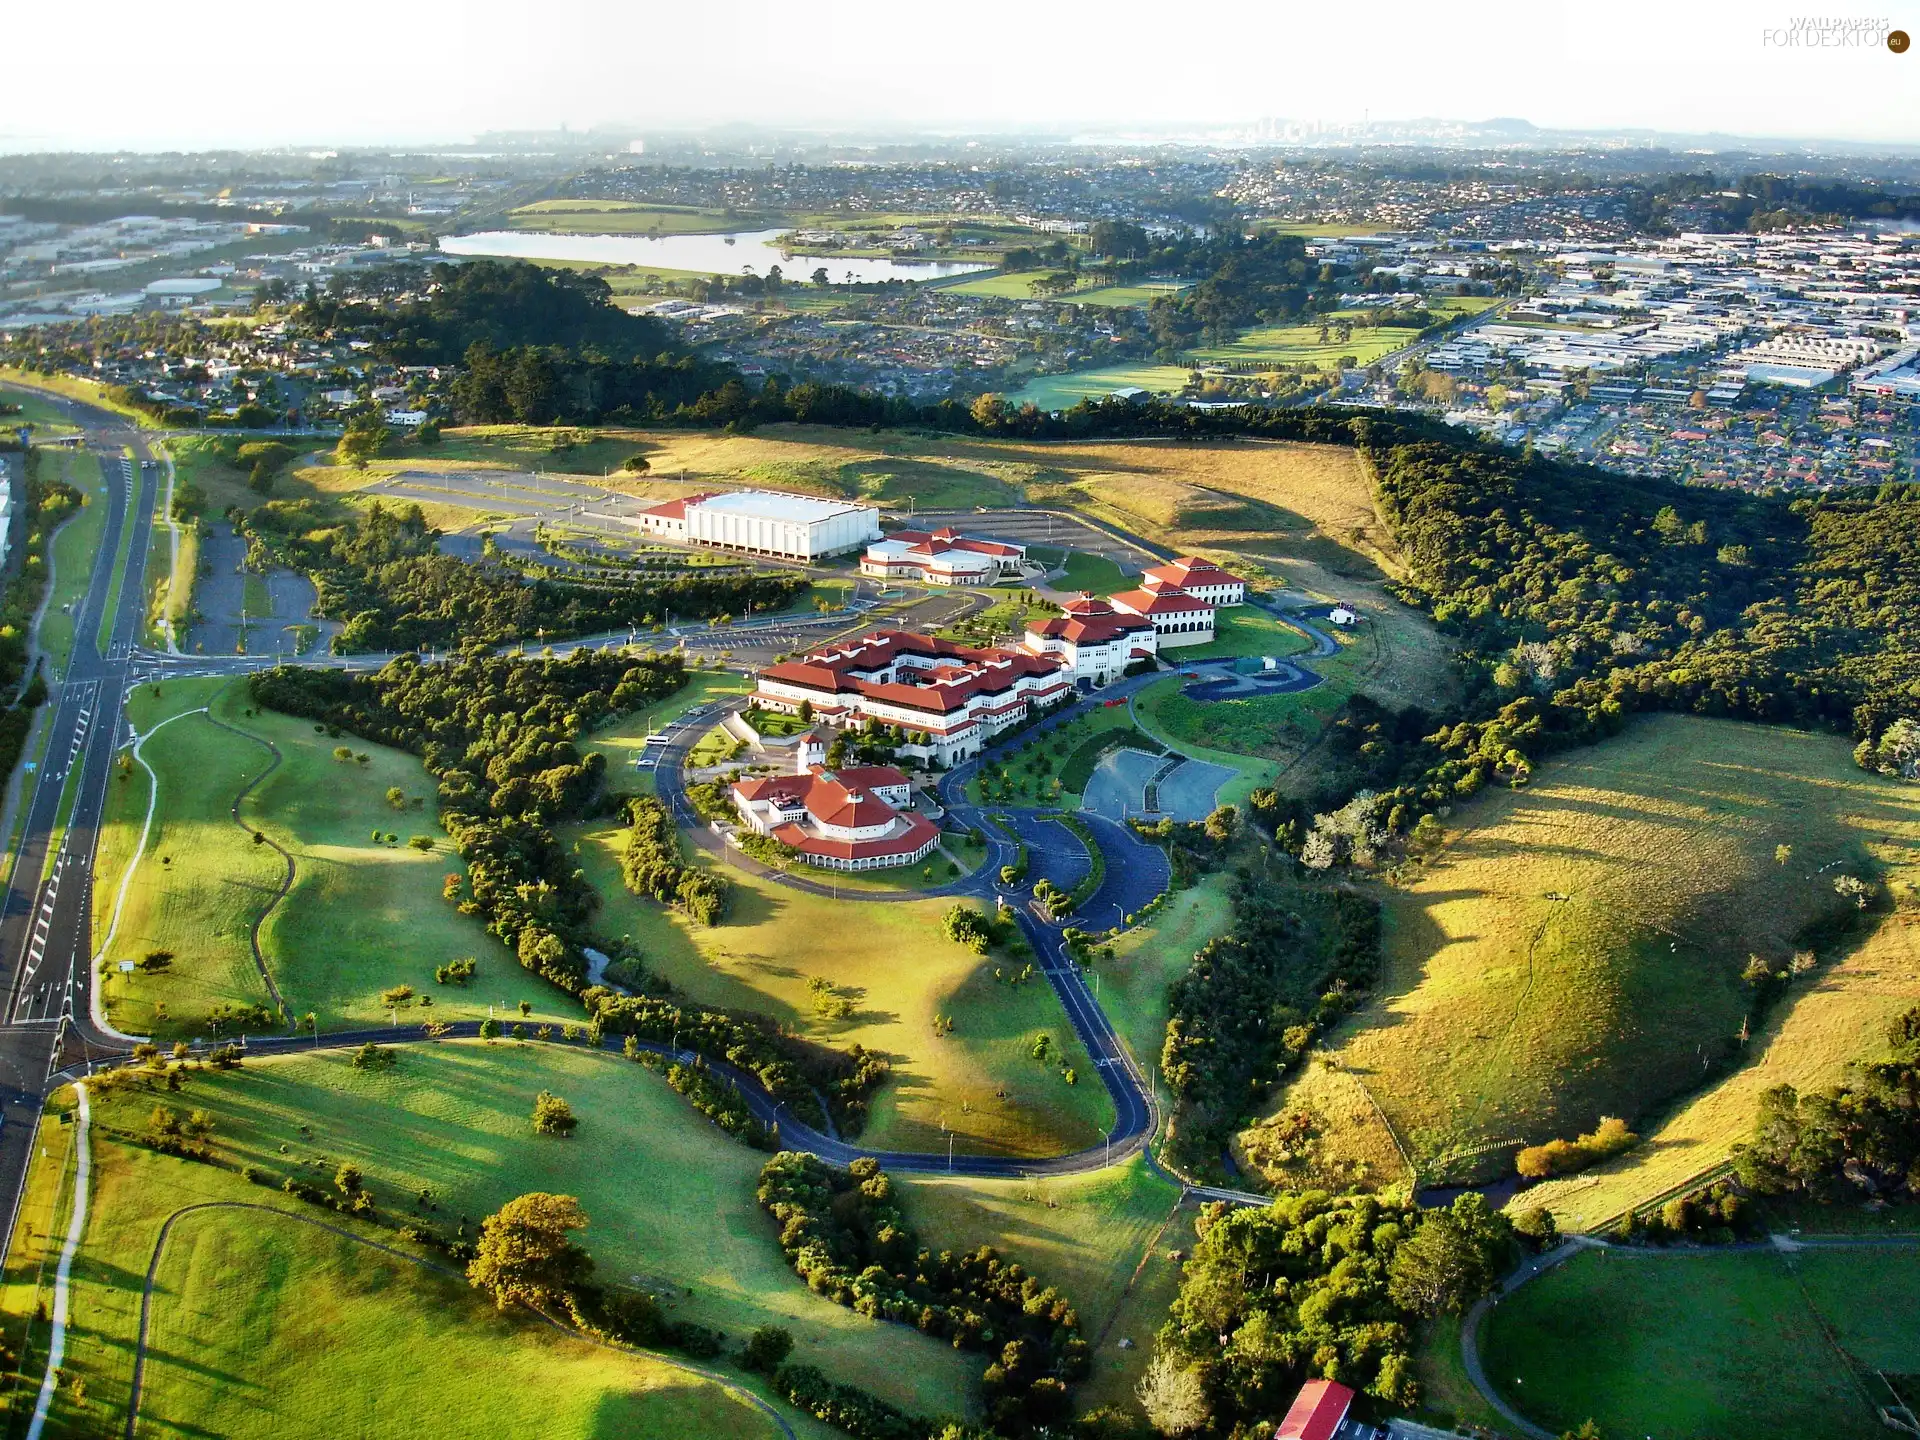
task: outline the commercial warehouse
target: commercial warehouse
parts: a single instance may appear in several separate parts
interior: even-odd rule
[[[744,490],[700,496],[654,508],[663,512],[681,507],[685,543],[807,562],[860,549],[881,535],[876,507],[776,492]]]

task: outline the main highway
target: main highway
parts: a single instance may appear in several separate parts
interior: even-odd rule
[[[272,662],[269,657],[163,655],[145,648],[146,564],[163,475],[144,434],[113,413],[46,395],[64,408],[102,464],[108,515],[85,595],[75,607],[72,651],[64,673],[48,673],[50,696],[42,711],[38,769],[19,777],[26,812],[5,865],[6,890],[0,900],[0,992],[6,997],[0,1035],[0,1248],[10,1242],[33,1150],[38,1115],[46,1095],[65,1079],[128,1056],[133,1039],[112,1030],[94,1008],[92,919],[95,849],[117,750],[131,738],[123,706],[131,686],[146,678],[199,673],[242,673]],[[1100,1169],[1145,1149],[1158,1126],[1160,1109],[1054,928],[1022,908],[1016,911],[1072,1026],[1091,1054],[1116,1108],[1115,1124],[1100,1145],[1074,1154],[1034,1159],[879,1152],[883,1163],[903,1170],[1012,1175]],[[734,1077],[764,1121],[779,1124],[784,1142],[841,1163],[865,1151],[800,1124],[746,1075]],[[409,1030],[324,1037],[328,1045],[417,1037]],[[1191,1186],[1198,1197],[1255,1203],[1261,1197]],[[255,1054],[293,1048],[298,1040],[254,1040]],[[320,662],[377,665],[385,656]],[[957,805],[955,817],[971,824],[979,818]],[[124,554],[127,572],[116,583],[115,566]],[[573,643],[621,644],[623,636]],[[951,804],[958,787],[944,787]]]
[[[33,1146],[37,1114],[53,1071],[127,1051],[127,1041],[97,1025],[91,1012],[93,856],[114,760],[125,727],[124,702],[143,625],[146,593],[143,576],[161,473],[140,433],[114,414],[66,401],[71,416],[102,463],[107,517],[85,593],[74,606],[72,651],[63,673],[53,674],[48,660],[49,699],[41,710],[37,769],[19,777],[25,813],[5,865],[6,889],[0,905],[0,1202],[0,1235],[10,1237]],[[115,586],[116,561],[125,553],[128,571]],[[32,744],[22,767],[36,763]]]

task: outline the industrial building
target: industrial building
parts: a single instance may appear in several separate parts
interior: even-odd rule
[[[650,508],[639,516],[640,528],[684,543],[807,563],[856,550],[881,537],[877,509],[869,505],[769,491],[745,490],[694,496]]]

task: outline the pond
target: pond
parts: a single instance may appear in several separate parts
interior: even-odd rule
[[[927,281],[994,268],[979,262],[925,261],[802,256],[788,255],[775,243],[784,230],[773,229],[721,235],[591,235],[514,231],[490,231],[441,238],[440,249],[450,255],[564,260],[688,271],[706,275],[764,274],[776,264],[788,282],[803,282],[823,266],[833,283],[876,283],[893,279]]]

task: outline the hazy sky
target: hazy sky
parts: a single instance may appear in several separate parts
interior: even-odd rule
[[[198,0],[17,0],[9,7],[7,72],[0,82],[0,145],[7,149],[295,144],[464,139],[482,130],[615,124],[668,129],[728,120],[809,125],[884,122],[945,127],[1220,124],[1269,116],[1329,120],[1517,116],[1545,126],[1621,126],[1920,143],[1920,52],[1784,44],[1797,16],[1877,18],[1920,35],[1920,0],[1838,6],[1831,0],[1470,0],[1336,4],[1323,0],[1216,0],[1200,6],[1126,0],[1067,6],[1000,0],[929,4],[843,0],[397,0],[239,5]]]

